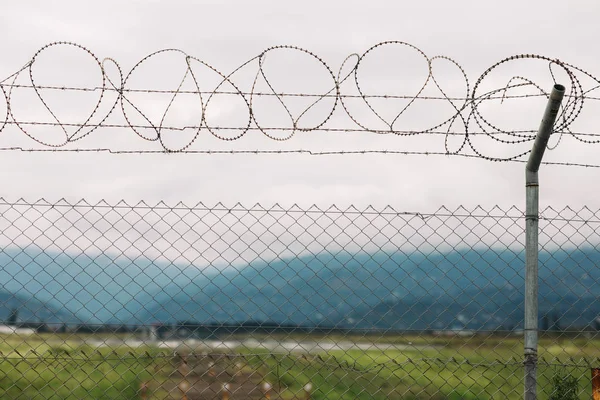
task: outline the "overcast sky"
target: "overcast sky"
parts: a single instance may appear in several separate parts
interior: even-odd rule
[[[227,73],[269,47],[282,44],[300,46],[320,56],[335,73],[349,53],[362,53],[379,41],[398,40],[417,46],[430,57],[443,54],[462,64],[472,86],[487,67],[508,56],[523,53],[537,53],[564,60],[594,74],[598,69],[597,47],[599,2],[592,1],[423,1],[195,1],[174,0],[168,1],[7,1],[0,15],[0,80],[20,69],[43,45],[55,41],[77,42],[101,58],[113,57],[126,72],[148,53],[165,48],[179,48]],[[198,154],[132,155],[1,152],[0,196],[10,199],[58,198],[138,202],[233,203],[348,205],[391,205],[399,211],[432,211],[443,205],[524,205],[524,165],[440,156],[375,155],[337,156],[277,155],[206,155]],[[193,149],[279,149],[344,150],[378,149],[444,152],[444,137],[409,138],[362,133],[299,132],[286,143],[275,142],[252,130],[235,143],[213,139],[208,132],[202,132]],[[404,49],[386,50],[365,62],[364,83],[375,92],[414,93],[426,72],[416,52]],[[598,169],[547,167],[541,167],[542,205],[598,207]],[[317,92],[328,86],[326,69],[292,51],[266,57],[278,90]],[[89,59],[72,49],[52,49],[42,54],[36,67],[41,83],[98,82],[99,72]],[[538,98],[485,109],[491,120],[508,129],[537,129],[546,101]],[[175,88],[181,77],[182,58],[172,53],[131,79],[138,88]],[[127,129],[103,129],[76,143],[82,147],[161,149],[156,142],[147,143]],[[503,73],[486,81],[487,89],[501,88],[513,74],[526,76],[548,88],[552,83],[546,62],[511,63]],[[597,163],[600,145],[581,145],[571,138],[564,138],[556,150],[547,153],[548,160]],[[409,116],[393,125],[397,130],[431,127],[448,116],[432,103],[422,102]],[[239,98],[218,98],[208,116],[217,124],[233,126],[248,118]],[[49,120],[34,98],[16,94],[12,106],[15,117],[25,120]],[[89,99],[68,94],[54,100],[61,119],[77,121]],[[460,94],[464,86],[458,70],[449,64],[441,65],[437,78],[450,92]],[[0,146],[35,147],[35,143],[11,124],[0,135]],[[589,101],[574,130],[600,132],[597,105]],[[256,105],[257,119],[284,127],[280,110],[268,102]],[[142,94],[136,99],[152,117],[160,120],[162,99]],[[190,100],[170,115],[175,126],[193,124],[195,112],[189,109]],[[327,126],[356,128],[340,106]],[[503,155],[507,150],[489,140],[480,146],[492,155]],[[238,75],[242,90],[256,71],[255,64]],[[54,141],[57,132],[49,128],[35,132]],[[356,108],[356,115],[370,122],[368,112]],[[315,115],[315,121],[327,113],[325,104]],[[383,110],[393,117],[394,105],[383,105]],[[588,89],[594,82],[583,80]]]

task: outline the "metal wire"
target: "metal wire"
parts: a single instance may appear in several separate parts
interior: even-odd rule
[[[185,150],[180,153],[187,154],[220,155],[237,155],[241,154],[268,155],[275,155],[298,154],[314,156],[331,156],[360,155],[377,154],[381,155],[438,156],[455,157],[473,159],[480,159],[480,155],[460,154],[437,152],[428,152],[392,150],[370,150],[326,151],[319,151],[298,149],[294,150],[260,150]],[[104,153],[125,155],[140,154],[163,154],[165,151],[157,150],[119,150],[96,148],[55,149],[12,147],[0,147],[0,151],[4,151],[9,152],[18,151],[26,153]],[[546,165],[566,167],[591,168],[600,168],[600,164],[577,163],[571,162],[562,162],[544,161],[540,164]],[[525,160],[515,159],[510,159],[503,162],[525,163]],[[500,160],[492,159],[493,162],[500,162]]]
[[[483,105],[502,103],[509,100],[547,97],[546,88],[535,80],[524,76],[513,76],[499,88],[489,89],[495,73],[506,65],[533,61],[545,63],[551,80],[555,82],[559,70],[567,79],[566,102],[556,124],[557,146],[568,136],[584,144],[599,143],[600,132],[577,132],[571,126],[581,119],[584,101],[597,101],[593,94],[600,86],[598,78],[576,66],[541,55],[525,54],[508,57],[494,64],[479,76],[472,87],[464,68],[453,59],[443,56],[428,56],[420,49],[406,42],[390,41],[376,44],[361,54],[350,55],[343,63],[336,74],[323,58],[307,50],[292,46],[277,46],[269,48],[229,72],[220,71],[208,63],[177,49],[165,49],[147,55],[126,72],[116,60],[108,58],[102,60],[89,49],[77,44],[66,42],[51,43],[39,49],[25,66],[0,82],[0,88],[4,95],[6,112],[0,127],[15,126],[23,133],[46,148],[61,148],[78,141],[99,128],[128,128],[144,140],[159,143],[163,152],[181,152],[193,150],[192,145],[203,131],[225,141],[238,140],[250,131],[259,131],[266,137],[278,141],[289,140],[300,132],[364,132],[405,136],[426,135],[445,136],[445,154],[471,154],[491,161],[507,161],[521,159],[529,150],[518,150],[510,156],[493,156],[489,148],[474,139],[478,137],[489,137],[492,143],[513,146],[533,140],[536,130],[519,130],[494,124]],[[384,51],[403,51],[422,59],[426,74],[423,85],[414,94],[396,93],[369,93],[366,88],[374,77],[369,75],[368,65],[384,59]],[[72,50],[91,60],[101,84],[87,86],[44,84],[40,72],[47,68],[42,60],[53,59],[60,51]],[[310,92],[292,92],[281,90],[275,83],[284,71],[273,70],[272,65],[281,57],[298,58],[316,65],[325,86]],[[90,113],[75,119],[82,122],[69,122],[60,117],[46,97],[52,92],[93,92],[99,97]],[[401,118],[422,101],[444,103],[450,112],[431,126],[418,129],[401,129]],[[166,59],[178,60],[182,67],[180,72],[163,68],[161,75],[182,77],[174,88],[136,88],[132,82],[147,77],[141,71]],[[235,111],[247,121],[239,126],[218,126],[207,116],[219,108],[219,96],[224,96],[246,109]],[[182,96],[193,97],[197,105],[189,118],[198,123],[170,126],[164,122],[174,113]],[[22,118],[26,108],[15,99],[22,92],[33,92],[49,120]],[[133,98],[137,95],[168,95],[169,101],[158,120],[144,112],[143,99]],[[439,72],[443,64],[462,77],[463,95],[450,95]],[[62,139],[50,143],[45,135],[30,130],[35,126],[57,127],[62,133]],[[334,114],[339,108],[351,125],[336,127],[329,126]],[[287,123],[269,127],[264,116],[275,112],[283,116]],[[169,132],[192,130],[187,138],[175,145]],[[212,76],[215,83],[210,89],[202,89],[207,74]],[[118,113],[126,123],[108,122],[109,117]],[[300,109],[291,102],[295,99],[307,100]],[[270,99],[275,103],[263,104],[260,99]],[[456,146],[449,144],[450,138],[459,142]],[[383,115],[393,111],[391,119]],[[526,88],[534,92],[522,93]],[[4,146],[7,151],[15,146]],[[245,76],[254,76],[249,82]]]

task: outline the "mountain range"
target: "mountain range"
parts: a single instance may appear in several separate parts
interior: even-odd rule
[[[524,251],[507,248],[471,248],[424,252],[380,251],[374,253],[324,252],[319,254],[251,263],[218,271],[195,266],[153,261],[142,257],[132,259],[107,255],[55,253],[33,247],[7,248],[0,252],[0,320],[16,307],[23,309],[19,318],[58,321],[67,323],[126,324],[171,323],[182,321],[234,324],[250,320],[309,326],[323,326],[354,329],[440,330],[445,329],[513,329],[522,327],[524,281]],[[600,313],[600,269],[600,251],[590,248],[546,250],[540,254],[540,320],[546,324],[549,319],[563,327],[592,325]]]

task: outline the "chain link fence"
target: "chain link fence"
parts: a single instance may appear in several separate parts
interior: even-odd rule
[[[0,201],[0,397],[10,399],[501,399],[523,397],[524,214],[520,208],[442,208],[430,213],[400,212],[391,208],[288,207],[187,205],[28,201]],[[590,399],[595,368],[600,368],[600,286],[599,211],[546,208],[540,214],[539,361],[538,393],[540,399]]]

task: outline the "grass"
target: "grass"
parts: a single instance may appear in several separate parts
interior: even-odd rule
[[[522,342],[518,337],[424,337],[406,335],[387,338],[381,342],[412,345],[400,350],[366,350],[332,351],[320,355],[282,354],[270,354],[264,350],[250,349],[239,350],[247,362],[246,369],[255,372],[257,379],[272,383],[283,399],[293,399],[303,392],[304,385],[310,382],[313,386],[312,399],[352,400],[371,399],[516,399],[522,398],[522,384],[523,368],[521,364]],[[46,334],[26,336],[8,335],[0,337],[0,399],[138,399],[140,383],[152,379],[157,387],[172,378],[177,365],[165,350],[147,346],[131,349],[124,346],[99,348],[88,345],[79,337]],[[540,352],[548,361],[552,359],[571,364],[582,358],[600,360],[600,340],[583,338],[569,339],[543,338],[540,343]],[[542,362],[539,367],[539,399],[555,399],[557,369]],[[578,399],[590,398],[591,384],[589,367],[559,368],[560,375],[578,380]],[[152,399],[169,398],[166,392],[161,393],[158,389],[153,392]],[[367,341],[359,336],[342,338],[345,341]],[[324,341],[335,341],[341,338],[330,337],[318,339]],[[109,339],[102,337],[89,337],[99,341]]]
[[[307,360],[286,356],[265,356],[256,367],[264,369],[266,378],[280,386],[284,393],[288,393],[290,398],[301,391],[304,384],[310,381],[317,390],[313,394],[313,399],[489,399],[522,399],[522,382],[523,370],[521,366],[516,364],[506,366],[501,364],[480,366],[450,362],[422,361],[407,362],[410,357],[418,358],[419,354],[389,352],[385,354],[368,350],[367,352],[329,353],[335,357],[335,362]],[[545,366],[539,368],[539,399],[549,399],[555,388],[553,380],[554,368]],[[581,382],[587,375],[587,368],[570,368],[565,371],[565,375],[579,376]],[[580,388],[579,398],[586,399],[590,398],[591,388],[588,380],[587,384]],[[478,357],[472,354],[473,364],[478,362],[486,363],[485,357]],[[374,365],[384,365],[375,369]]]
[[[20,337],[12,335],[0,338],[0,351],[4,357],[0,361],[0,399],[136,399],[141,380],[150,378],[149,367],[154,363],[152,356],[153,349],[137,349],[135,354],[124,348],[113,349],[105,348],[99,349],[68,340],[55,344],[56,340],[46,340],[41,336]]]
[[[522,342],[517,338],[484,337],[476,336],[468,338],[414,337],[409,338],[415,349],[386,351],[373,350],[332,351],[323,356],[323,360],[305,359],[283,355],[279,356],[267,355],[254,360],[255,367],[263,370],[267,379],[277,383],[289,398],[293,398],[307,382],[311,382],[316,389],[311,399],[485,399],[521,399],[523,389]],[[577,363],[583,358],[600,360],[600,341],[582,338],[568,339],[545,338],[540,341],[540,354],[545,355],[538,369],[538,398],[545,400],[556,394],[556,367],[547,364],[561,363],[572,364]],[[591,394],[590,372],[588,366],[564,367],[558,369],[565,375],[578,380],[579,385],[576,399],[589,399]],[[417,348],[433,344],[441,347]]]

